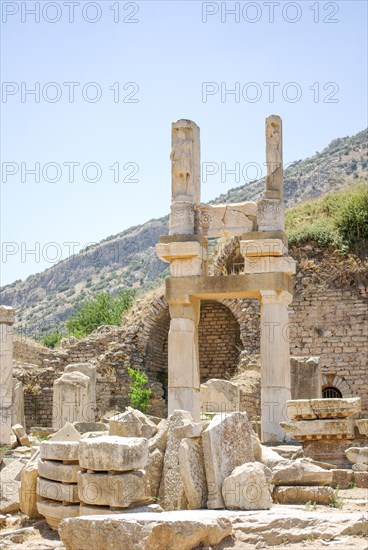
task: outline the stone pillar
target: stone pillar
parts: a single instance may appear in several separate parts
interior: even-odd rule
[[[12,407],[13,377],[12,379],[13,365],[13,335],[14,309],[6,306],[0,306],[0,444],[6,445],[10,444],[11,429]]]
[[[77,371],[73,372],[66,372],[59,378],[54,381],[53,390],[53,415],[52,428],[57,429],[62,428],[66,422],[94,422],[95,418],[95,414],[90,405],[90,385],[91,381],[90,377],[80,372]]]
[[[172,124],[172,148],[171,152],[172,172],[172,198],[169,231],[169,235],[185,235],[194,234],[195,217],[194,214],[196,205],[200,203],[200,132],[199,128],[193,121],[187,120],[180,120]]]
[[[290,361],[290,349],[288,329],[288,306],[292,300],[292,295],[285,291],[279,292],[272,290],[263,290],[261,294],[261,409],[262,442],[278,442],[288,439],[284,431],[280,426],[280,422],[286,419],[286,401],[291,400]]]
[[[168,414],[170,415],[174,410],[179,409],[189,411],[195,421],[199,421],[201,405],[200,394],[199,351],[198,346],[198,327],[200,312],[200,301],[197,299],[193,299],[188,303],[170,305],[170,311],[171,319],[168,340]]]

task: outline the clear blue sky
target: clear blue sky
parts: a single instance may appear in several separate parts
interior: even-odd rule
[[[130,2],[107,0],[95,2],[9,2],[1,0],[2,22],[2,233],[2,285],[52,266],[53,256],[68,256],[68,242],[78,243],[75,250],[132,226],[169,213],[170,199],[170,160],[171,122],[180,118],[191,118],[201,127],[202,162],[224,163],[230,168],[236,163],[264,163],[264,118],[270,114],[282,115],[284,128],[284,163],[314,154],[336,137],[354,134],[368,125],[365,98],[367,88],[366,29],[367,5],[365,1],[319,2],[306,0],[297,2],[273,2],[273,23],[267,2],[140,1]],[[243,184],[227,174],[225,181],[218,173],[202,184],[202,201],[208,201],[228,189]],[[137,182],[115,182],[111,166],[120,163],[121,180],[138,167]],[[212,88],[220,90],[203,101],[202,82],[213,82]],[[100,165],[100,181],[91,182],[97,172],[90,165],[84,178],[82,169],[88,162]],[[40,167],[40,182],[25,172],[37,163]],[[237,87],[241,96],[225,95],[221,102],[221,91]],[[24,93],[26,89],[34,88],[39,82],[40,98]],[[76,162],[74,182],[69,181],[69,162]],[[264,82],[276,82],[274,102],[270,102],[270,86]],[[239,5],[238,20],[223,10],[235,8]],[[72,87],[64,82],[75,82],[73,104],[68,96]],[[39,22],[27,11],[39,8]],[[99,101],[88,102],[97,92],[102,94]],[[25,253],[31,249],[40,250],[36,257]],[[120,95],[118,100],[114,83],[119,83]],[[302,94],[299,101],[292,102],[295,93]],[[84,88],[91,81],[98,85]],[[256,174],[249,170],[249,180]],[[58,163],[60,172],[51,164]],[[51,100],[62,93],[58,101]]]

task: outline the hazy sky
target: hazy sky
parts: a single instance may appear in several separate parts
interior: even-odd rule
[[[325,147],[333,138],[354,134],[368,125],[365,98],[367,85],[366,32],[367,5],[365,1],[319,2],[314,1],[284,2],[119,1],[105,0],[97,2],[65,1],[2,1],[2,93],[1,97],[2,125],[2,234],[1,285],[43,270],[69,253],[132,226],[169,213],[170,199],[170,160],[171,122],[181,118],[193,119],[201,128],[201,153],[205,172],[218,171],[202,179],[202,200],[207,201],[226,191],[264,174],[264,118],[270,114],[279,114],[284,120],[284,163],[304,158]],[[236,162],[240,177],[224,172],[234,168]]]

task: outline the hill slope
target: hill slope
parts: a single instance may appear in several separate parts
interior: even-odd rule
[[[132,287],[146,289],[158,285],[168,272],[167,266],[156,257],[154,247],[161,235],[167,234],[168,216],[132,228],[102,241],[97,245],[92,246],[38,274],[29,276],[25,281],[17,281],[1,289],[1,304],[16,307],[16,327],[32,338],[38,339],[47,332],[60,328],[73,309],[75,303],[90,293],[101,290],[112,292],[122,288]],[[288,167],[285,172],[285,202],[289,208],[305,200],[315,198],[353,185],[362,177],[366,177],[367,169],[367,132],[363,131],[351,137],[335,139],[321,152],[303,161],[299,160]],[[235,202],[259,199],[264,189],[264,178],[233,189],[215,199],[212,203]]]

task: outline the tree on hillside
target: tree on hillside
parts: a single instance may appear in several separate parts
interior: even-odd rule
[[[107,292],[98,292],[91,296],[85,299],[67,321],[66,324],[70,334],[80,338],[87,336],[101,325],[120,325],[123,312],[127,311],[131,306],[135,296],[135,290],[131,289],[121,291],[112,296]]]

